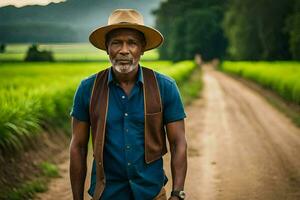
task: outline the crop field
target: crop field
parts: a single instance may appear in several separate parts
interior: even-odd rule
[[[238,62],[233,62],[227,61],[222,64],[221,69],[226,72],[240,76],[253,81],[275,92],[285,99],[296,104],[300,105],[300,62]]]
[[[107,56],[106,52],[100,50],[87,43],[83,43],[75,44],[69,43],[71,44],[44,44],[38,45],[40,50],[45,50],[53,52],[54,60],[57,61],[99,61],[99,60],[103,61],[107,60]],[[9,44],[6,48],[5,52],[0,54],[0,61],[20,61],[24,60],[26,53],[27,49],[29,48],[30,44]],[[158,60],[158,53],[156,50],[152,50],[144,53],[143,60]]]
[[[32,62],[4,62],[0,64],[0,149],[2,152],[22,149],[27,140],[40,133],[42,129],[53,127],[63,128],[66,124],[69,126],[68,118],[72,103],[74,93],[80,81],[84,78],[105,68],[110,66],[108,62],[56,62],[52,63]],[[172,76],[179,84],[188,77],[196,67],[194,61],[185,61],[174,63],[167,61],[143,61],[141,64],[152,68],[160,72]]]

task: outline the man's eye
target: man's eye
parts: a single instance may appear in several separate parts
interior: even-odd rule
[[[129,41],[129,45],[130,44],[136,45],[138,43],[135,41]]]

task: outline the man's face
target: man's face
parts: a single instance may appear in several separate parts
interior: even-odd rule
[[[138,65],[141,55],[143,55],[144,47],[145,45],[143,37],[138,31],[131,29],[118,29],[113,31],[109,35],[107,45],[107,52],[113,67],[117,72],[125,74],[130,72],[134,70]]]

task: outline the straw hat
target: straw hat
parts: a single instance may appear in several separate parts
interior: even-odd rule
[[[115,29],[122,28],[128,28],[137,30],[143,33],[145,37],[146,41],[145,51],[156,48],[157,47],[163,42],[163,37],[161,33],[157,30],[151,27],[145,26],[144,23],[143,17],[138,11],[131,9],[118,9],[114,11],[113,11],[108,20],[108,25],[106,26],[99,27],[99,28],[93,31],[89,37],[90,42],[97,48],[101,49],[102,50],[106,50],[105,39],[106,34],[111,31]]]

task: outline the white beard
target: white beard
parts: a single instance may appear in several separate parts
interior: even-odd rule
[[[136,70],[137,64],[135,64],[135,62],[130,63],[126,64],[120,64],[116,62],[113,62],[112,64],[114,69],[118,72],[124,74],[125,74],[132,72],[135,68]]]

